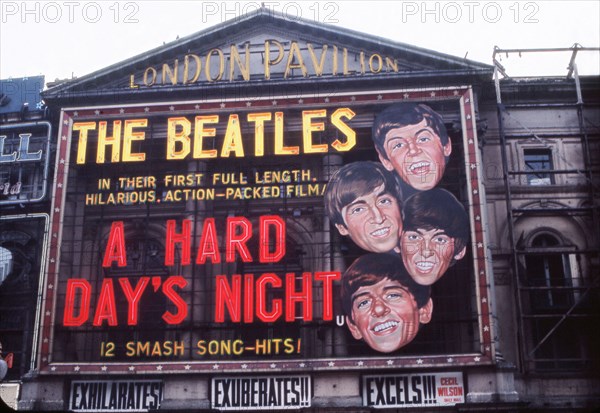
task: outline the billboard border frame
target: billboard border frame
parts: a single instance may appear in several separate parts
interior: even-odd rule
[[[41,317],[39,340],[38,369],[41,374],[162,374],[258,372],[300,372],[404,368],[453,368],[496,364],[495,329],[490,301],[493,279],[487,247],[485,200],[481,169],[481,157],[478,144],[475,105],[472,86],[430,87],[411,89],[375,90],[337,93],[333,95],[303,94],[291,98],[284,96],[258,97],[254,99],[216,99],[100,106],[61,108],[51,212],[51,241],[48,246],[47,276],[44,287],[45,294],[40,307]],[[346,357],[307,359],[217,361],[179,360],[116,362],[52,362],[53,325],[56,308],[56,293],[64,212],[62,207],[65,201],[73,122],[82,119],[97,119],[101,114],[103,119],[141,115],[159,115],[195,113],[199,110],[226,111],[238,110],[328,106],[339,104],[379,104],[390,100],[423,102],[457,100],[460,107],[465,169],[467,184],[473,265],[480,351],[458,354],[367,357]]]

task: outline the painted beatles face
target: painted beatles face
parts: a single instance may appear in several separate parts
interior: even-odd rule
[[[446,145],[442,145],[440,138],[427,123],[424,118],[420,123],[392,129],[386,134],[383,146],[388,159],[379,154],[382,164],[390,171],[395,170],[403,181],[415,189],[422,191],[434,188],[440,181],[443,176],[446,164],[446,157],[450,155],[452,150],[450,137]]]
[[[348,326],[354,338],[364,340],[370,347],[379,352],[388,353],[396,350],[408,344],[416,337],[420,323],[429,323],[433,306],[431,298],[423,308],[419,309],[412,293],[399,282],[385,278],[374,285],[360,287],[352,296],[352,317],[347,319]]]
[[[407,270],[415,282],[422,285],[431,285],[442,277],[454,259],[459,260],[465,255],[466,247],[454,255],[454,239],[448,236],[443,230],[437,229],[428,230],[418,229],[415,231],[404,231],[401,236],[402,254],[402,259]]]
[[[342,209],[341,213],[344,219],[345,225],[335,224],[341,235],[347,235],[362,249],[373,252],[388,252],[398,247],[400,234],[402,230],[402,225],[400,208],[395,197],[385,191],[383,183],[370,193],[357,198]]]

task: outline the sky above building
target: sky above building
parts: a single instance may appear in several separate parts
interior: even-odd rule
[[[2,79],[44,75],[47,81],[83,76],[136,55],[255,10],[262,5],[291,19],[302,18],[349,29],[491,65],[494,46],[504,49],[568,48],[576,44],[591,48],[600,48],[600,2],[596,0],[582,1],[257,1],[164,1],[152,0],[130,1],[4,1],[0,2],[0,75]],[[512,53],[500,55],[501,62],[510,76],[538,75],[566,75],[571,52],[549,53]],[[576,63],[580,74],[600,74],[599,52],[578,52]]]

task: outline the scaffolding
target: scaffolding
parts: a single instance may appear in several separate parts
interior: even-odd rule
[[[599,364],[593,349],[598,347],[597,339],[590,327],[597,323],[599,315],[597,303],[600,280],[600,247],[599,188],[600,161],[599,156],[600,126],[586,117],[587,110],[598,112],[598,102],[584,102],[581,79],[577,71],[576,56],[582,52],[599,52],[600,48],[586,48],[576,44],[569,48],[535,49],[502,49],[495,47],[493,55],[495,89],[504,186],[511,265],[515,280],[517,307],[519,353],[521,370],[525,372],[548,370],[581,370],[592,369]],[[566,77],[538,79],[530,78],[511,78],[499,60],[501,55],[532,53],[550,53],[571,52]],[[556,220],[576,221],[588,231],[587,246],[575,243],[561,244],[560,227]],[[572,121],[550,128],[536,116],[551,116],[559,114]],[[558,243],[552,242],[552,235],[535,239],[535,233],[540,227],[550,228],[556,225]],[[567,346],[565,338],[577,342],[572,333],[583,336],[577,352]],[[559,151],[557,142],[566,147],[565,140],[578,149],[565,153]],[[578,330],[577,326],[587,326],[587,331]],[[563,167],[555,169],[553,159]],[[528,228],[525,222],[538,222]],[[529,93],[536,89],[536,97]],[[540,100],[540,89],[544,95]]]

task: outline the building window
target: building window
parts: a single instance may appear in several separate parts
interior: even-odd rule
[[[553,175],[545,171],[549,171],[553,169],[552,157],[552,153],[551,149],[524,149],[524,154],[525,170],[528,172],[527,179],[528,184],[534,186],[555,184]]]
[[[526,340],[524,351],[528,370],[541,371],[575,371],[590,368],[590,351],[593,340],[588,323],[594,318],[591,303],[582,295],[586,288],[581,284],[580,263],[581,256],[574,247],[568,245],[557,235],[545,232],[534,236],[530,242],[524,260],[525,266],[522,298],[523,302],[523,323]]]

